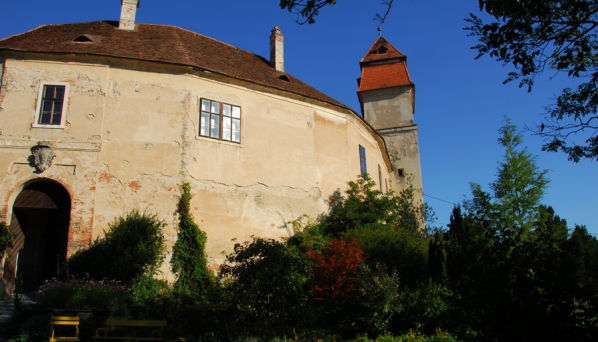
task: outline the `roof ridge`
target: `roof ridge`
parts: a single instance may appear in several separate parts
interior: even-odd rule
[[[197,35],[210,39],[215,41],[229,46],[236,49],[245,51],[249,52],[251,52],[237,47],[233,45],[222,41],[217,39],[185,28],[179,26],[167,24],[161,24],[141,23],[136,23],[136,25],[140,24],[141,25],[170,27],[186,31],[191,33]]]
[[[2,42],[9,39],[26,34],[39,29],[43,27],[49,26],[53,26],[51,25],[40,25],[36,27],[27,31],[20,33],[19,33],[2,38],[0,38],[0,42]]]

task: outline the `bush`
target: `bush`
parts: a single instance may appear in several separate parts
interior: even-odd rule
[[[81,276],[86,275],[91,278],[98,279],[105,278],[119,280],[126,284],[130,284],[135,278],[143,276],[153,276],[164,261],[165,255],[165,238],[163,232],[165,223],[158,219],[157,215],[152,215],[145,212],[141,213],[136,209],[116,219],[110,224],[104,238],[88,249],[77,253],[67,260],[61,274],[63,278],[69,274]]]
[[[437,330],[434,334],[428,335],[427,336],[419,333],[413,332],[393,337],[393,336],[389,334],[380,336],[374,339],[370,340],[367,335],[356,340],[351,342],[458,342],[458,340],[450,334],[441,330]]]
[[[240,316],[248,322],[267,328],[276,325],[294,322],[300,315],[300,310],[304,305],[309,292],[306,283],[309,272],[307,263],[298,250],[276,240],[253,237],[253,241],[242,244],[235,244],[233,253],[226,257],[227,263],[221,266],[221,276],[229,278],[231,282],[227,287],[231,295],[231,302],[238,306]]]
[[[88,278],[78,278],[74,276],[70,276],[66,281],[60,281],[55,278],[50,281],[46,280],[39,290],[39,305],[44,308],[61,309],[110,309],[115,312],[114,308],[118,308],[131,300],[130,291],[118,281],[103,279],[98,281]]]

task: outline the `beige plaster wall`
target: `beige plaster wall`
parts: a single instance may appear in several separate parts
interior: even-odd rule
[[[414,89],[413,85],[375,90],[361,93],[360,95],[363,102],[364,119],[377,130],[386,128],[407,126],[414,124],[413,119],[413,101],[412,103]]]
[[[423,191],[419,150],[418,139],[418,126],[414,124],[413,101],[414,86],[403,86],[376,90],[360,93],[365,119],[371,125],[383,136],[394,172],[391,177],[394,191],[400,191],[409,186],[409,179],[413,176],[412,185],[420,191],[420,198],[423,202]],[[400,178],[397,172],[401,168],[405,175]]]
[[[360,174],[359,145],[366,147],[368,168],[374,180],[378,180],[378,164],[382,168],[383,180],[392,177],[382,141],[369,126],[350,112],[236,80],[179,67],[104,59],[65,58],[49,61],[38,58],[5,59],[0,96],[0,152],[0,170],[6,170],[0,177],[1,219],[9,220],[13,200],[28,180],[48,177],[61,182],[72,194],[73,208],[69,254],[100,237],[113,219],[127,210],[138,208],[156,213],[167,222],[168,243],[171,247],[176,239],[176,217],[174,211],[183,181],[191,182],[193,195],[192,208],[196,221],[208,236],[207,252],[214,263],[220,263],[233,246],[231,239],[246,241],[253,235],[276,238],[290,234],[284,223],[305,213],[314,217],[328,209],[328,196]],[[241,145],[198,137],[200,97],[240,106],[242,110]],[[65,129],[32,128],[39,85],[43,80],[69,82],[71,90],[68,101],[67,124]],[[39,174],[28,164],[29,150],[39,140],[52,141],[56,157],[51,168]],[[162,269],[166,277],[170,277],[166,265]]]

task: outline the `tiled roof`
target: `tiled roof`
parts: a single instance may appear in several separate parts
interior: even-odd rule
[[[276,71],[265,58],[214,39],[188,30],[172,26],[136,23],[135,31],[119,30],[117,21],[98,21],[81,23],[41,26],[27,32],[0,40],[0,51],[7,50],[56,54],[72,54],[105,56],[183,65],[189,66],[274,88],[318,100],[350,110],[347,106],[320,92],[290,75]],[[93,42],[73,42],[80,36],[87,36]],[[278,78],[283,74],[287,76],[290,82]]]
[[[398,50],[384,38],[380,36],[375,42],[364,57],[360,62],[361,68],[361,77],[358,81],[359,86],[357,92],[361,103],[363,103],[362,92],[381,89],[403,86],[412,86],[411,94],[412,100],[412,112],[415,113],[415,84],[411,81],[407,67],[406,56]]]
[[[383,37],[381,35],[374,43],[371,47],[368,52],[360,62],[363,63],[374,61],[396,58],[407,57],[398,50]]]
[[[398,63],[374,65],[369,65],[362,68],[362,75],[359,87],[357,91],[360,92],[377,89],[387,88],[406,85],[413,85],[408,73],[405,62],[398,62]]]

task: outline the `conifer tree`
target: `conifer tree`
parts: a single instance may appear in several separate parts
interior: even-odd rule
[[[174,285],[175,290],[184,296],[191,296],[201,300],[205,300],[213,279],[207,269],[207,256],[205,252],[205,245],[207,241],[207,237],[206,233],[199,229],[198,225],[194,222],[193,217],[190,211],[191,192],[189,183],[185,182],[182,187],[182,191],[180,199],[177,206],[177,211],[179,219],[178,234],[177,240],[173,248],[173,253],[171,261],[172,270],[176,275],[176,281]]]

